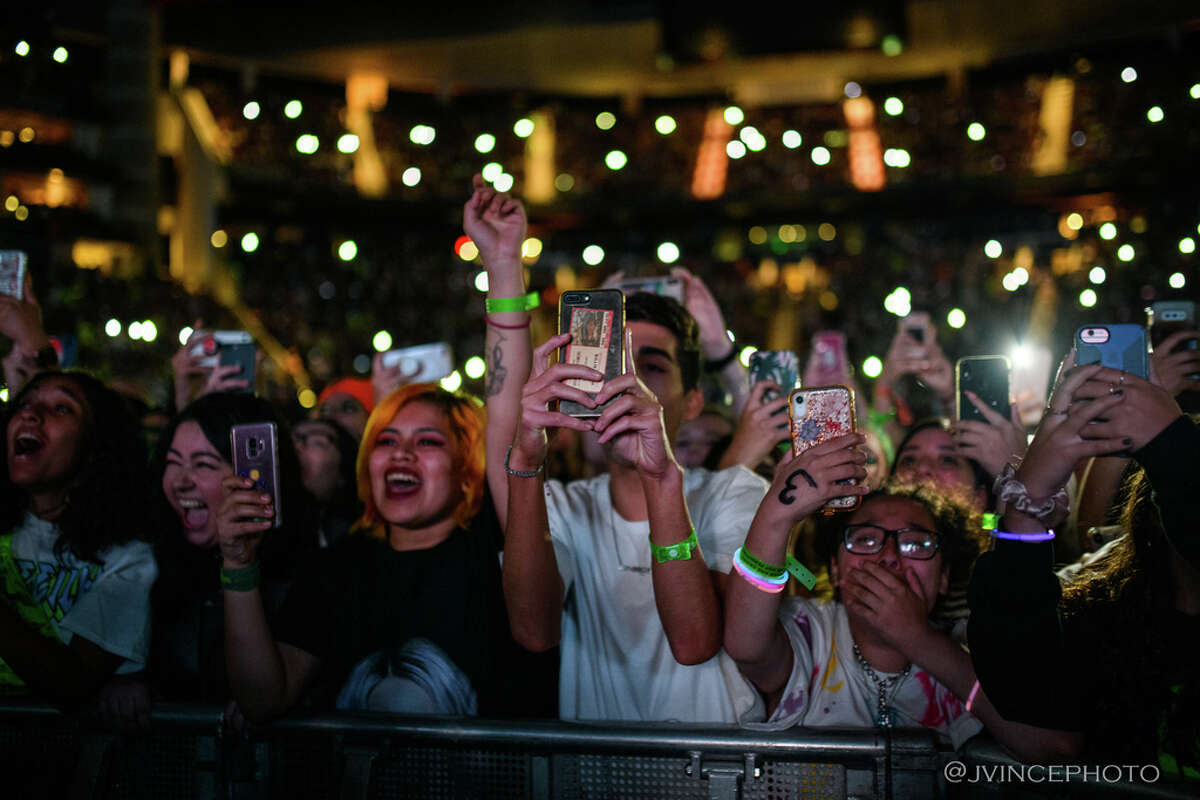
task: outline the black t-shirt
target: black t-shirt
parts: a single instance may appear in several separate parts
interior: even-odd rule
[[[491,501],[487,499],[468,529],[457,528],[445,541],[427,550],[395,551],[386,541],[353,531],[328,550],[318,552],[294,583],[274,627],[277,640],[299,648],[318,658],[321,664],[312,699],[320,707],[331,707],[350,670],[363,658],[381,649],[398,647],[414,637],[423,637],[438,645],[467,676],[478,695],[481,715],[536,716],[544,714],[548,688],[544,679],[533,685],[531,673],[543,673],[544,658],[522,651],[511,638],[502,588],[499,553],[502,537]]]

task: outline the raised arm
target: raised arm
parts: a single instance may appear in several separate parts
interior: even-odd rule
[[[865,455],[856,447],[865,440],[860,434],[849,434],[815,446],[798,456],[790,456],[777,467],[774,480],[762,502],[748,532],[743,550],[766,564],[780,566],[786,563],[788,535],[795,524],[817,510],[833,497],[866,493]],[[737,662],[739,669],[767,698],[769,708],[774,706],[792,671],[793,654],[785,633],[777,618],[782,592],[770,593],[752,583],[735,568],[726,589],[724,644],[727,653]],[[860,482],[855,486],[838,485],[837,481],[856,477]]]
[[[684,305],[696,320],[699,327],[701,349],[707,365],[720,365],[713,373],[724,390],[731,396],[734,413],[741,414],[749,396],[748,370],[737,357],[737,347],[728,337],[725,319],[716,300],[703,280],[681,267],[671,269],[671,275],[681,280],[684,287]]]
[[[252,491],[253,482],[238,475],[224,478],[225,499],[218,511],[218,534],[222,560],[222,574],[226,665],[231,691],[245,717],[256,723],[279,716],[293,707],[316,673],[319,661],[309,652],[276,641],[267,620],[262,595],[257,582],[257,552],[263,536],[270,527],[270,496]]]
[[[3,360],[4,379],[12,397],[37,373],[47,368],[57,366],[57,357],[51,358],[53,351],[42,325],[41,309],[33,293],[31,280],[27,274],[23,297],[18,298],[0,294],[0,333],[12,340],[12,350]]]
[[[600,380],[603,374],[581,365],[549,364],[550,353],[570,340],[569,334],[562,334],[543,343],[534,353],[531,376],[521,389],[519,416],[507,461],[503,453],[508,452],[508,443],[500,451],[500,468],[508,477],[508,518],[505,527],[505,548],[502,569],[504,594],[514,639],[525,648],[539,652],[555,646],[561,638],[561,618],[564,587],[551,541],[544,488],[544,465],[548,448],[547,427],[563,427],[584,431],[593,429],[593,421],[570,417],[549,409],[559,399],[570,399],[592,408],[596,404],[588,394],[563,382],[569,378]]]
[[[485,389],[487,413],[486,441],[488,482],[501,525],[506,525],[508,500],[507,483],[503,459],[508,446],[512,441],[520,413],[522,389],[529,375],[531,357],[530,316],[528,310],[489,312],[485,317],[487,327],[485,343],[487,368]],[[477,174],[474,178],[474,192],[464,207],[464,229],[479,249],[488,277],[488,300],[524,298],[526,291],[521,253],[526,231],[526,213],[520,201],[495,191]]]

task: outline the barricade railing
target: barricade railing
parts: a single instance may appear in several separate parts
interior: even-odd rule
[[[246,732],[226,728],[220,707],[160,704],[153,711],[151,733],[138,736],[115,736],[93,715],[66,716],[43,704],[21,701],[0,702],[0,758],[25,796],[123,798],[451,798],[703,798],[760,800],[860,798],[866,800],[1022,796],[984,783],[946,780],[951,761],[972,767],[1018,765],[993,745],[972,743],[959,754],[943,752],[929,731],[809,729],[769,732],[664,724],[603,724],[417,717],[366,713],[296,714]],[[1052,793],[1094,797],[1091,783],[1036,786],[1030,798]],[[1151,793],[1138,796],[1183,798],[1194,795]]]

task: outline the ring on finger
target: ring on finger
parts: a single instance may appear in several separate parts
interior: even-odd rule
[[[1122,372],[1119,375],[1118,384],[1119,386],[1123,386],[1125,382],[1125,374],[1126,373]]]

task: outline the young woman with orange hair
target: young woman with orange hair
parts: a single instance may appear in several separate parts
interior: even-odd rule
[[[353,531],[319,557],[295,582],[273,630],[268,627],[253,576],[255,549],[272,513],[268,503],[236,476],[229,479],[230,497],[218,515],[225,590],[227,667],[235,698],[246,717],[258,722],[291,709],[311,686],[316,704],[344,708],[432,713],[501,715],[531,713],[524,685],[531,671],[520,666],[522,657],[508,630],[498,556],[503,537],[485,485],[485,414],[479,402],[427,383],[398,388],[375,408],[367,422],[357,459],[358,489],[365,511]]]

